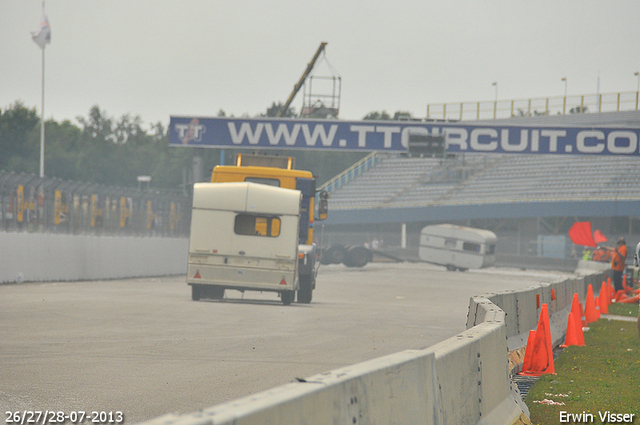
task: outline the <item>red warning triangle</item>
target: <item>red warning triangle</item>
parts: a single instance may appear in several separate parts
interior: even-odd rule
[[[280,285],[287,285],[287,282],[286,282],[285,278],[283,278],[280,283]]]
[[[200,279],[201,277],[200,272],[199,274],[199,270],[197,270],[195,276],[194,274],[194,279]]]

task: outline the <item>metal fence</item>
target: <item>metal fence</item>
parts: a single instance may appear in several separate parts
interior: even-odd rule
[[[432,104],[427,104],[427,119],[466,120],[474,120],[504,118],[519,116],[552,115],[563,114],[592,113],[639,110],[640,101],[640,92],[620,92],[616,93],[609,93],[585,95],[562,96],[538,98],[473,102],[467,102]]]
[[[191,200],[180,191],[115,187],[83,182],[70,181],[54,178],[41,178],[35,175],[0,171],[0,231],[110,235],[145,236],[187,236],[189,231]]]
[[[373,166],[380,162],[380,157],[376,151],[374,151],[349,168],[325,183],[318,189],[319,191],[324,190],[331,192],[336,190],[350,182]]]

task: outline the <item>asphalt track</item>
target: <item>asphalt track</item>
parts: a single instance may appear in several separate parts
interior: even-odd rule
[[[318,373],[404,350],[428,347],[464,330],[469,299],[473,295],[526,287],[566,277],[567,273],[492,269],[464,272],[446,272],[444,268],[425,264],[372,263],[361,269],[349,269],[341,265],[322,267],[318,279],[318,286],[311,304],[283,306],[275,293],[228,291],[224,301],[192,301],[184,276],[124,280],[0,285],[0,407],[6,424],[7,411],[122,411],[127,423],[134,423],[172,412],[187,413]]]

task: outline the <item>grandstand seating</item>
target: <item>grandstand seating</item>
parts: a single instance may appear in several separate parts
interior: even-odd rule
[[[380,162],[349,183],[331,192],[331,207],[336,210],[347,209],[395,208],[439,205],[545,201],[553,202],[570,200],[640,199],[640,161],[635,157],[612,157],[600,156],[513,154],[506,155],[468,154],[464,157],[440,159],[385,155]]]

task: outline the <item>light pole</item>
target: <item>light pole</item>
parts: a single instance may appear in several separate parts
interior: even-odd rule
[[[497,117],[497,111],[498,93],[498,84],[497,82],[493,82],[492,85],[495,86],[495,92],[494,111],[494,119],[498,118]]]
[[[567,81],[566,77],[564,77],[560,80],[564,82],[564,92],[563,109],[563,114],[566,114],[567,93]]]
[[[640,72],[635,72],[634,74],[637,78],[638,79],[636,97],[636,110],[638,110],[638,103],[640,95]]]

